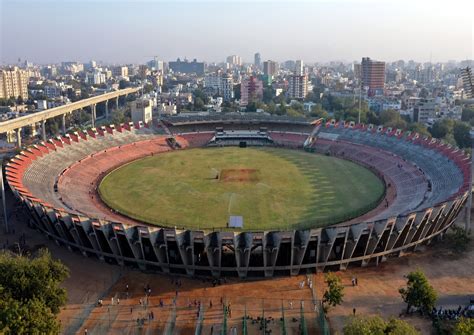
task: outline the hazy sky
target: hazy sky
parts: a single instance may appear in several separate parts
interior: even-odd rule
[[[165,62],[179,57],[209,61],[224,61],[227,55],[238,54],[246,61],[253,61],[254,52],[260,52],[263,59],[282,61],[289,59],[302,59],[307,62],[322,62],[332,60],[357,60],[364,56],[382,60],[413,59],[420,61],[438,61],[472,59],[474,51],[473,36],[474,0],[343,0],[283,1],[173,1],[51,0],[0,0],[0,64],[17,62],[18,58],[44,63],[72,60],[85,61],[92,59],[109,63],[143,63],[156,55]]]

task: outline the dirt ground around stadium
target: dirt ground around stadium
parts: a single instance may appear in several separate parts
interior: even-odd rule
[[[282,303],[286,308],[285,315],[289,322],[289,334],[296,334],[300,321],[291,321],[300,317],[299,305],[301,300],[305,300],[305,314],[310,334],[316,334],[316,316],[311,306],[312,292],[306,284],[302,290],[299,285],[307,276],[290,277],[253,281],[241,281],[234,278],[213,288],[212,282],[180,277],[181,286],[177,288],[175,281],[169,276],[143,273],[137,270],[131,270],[89,259],[58,246],[39,233],[25,226],[26,218],[22,213],[13,214],[10,222],[15,230],[15,235],[0,235],[1,246],[7,241],[12,245],[23,232],[30,247],[47,246],[54,257],[63,261],[70,269],[70,278],[63,283],[69,294],[67,305],[59,315],[64,334],[83,334],[86,327],[90,334],[161,334],[165,329],[173,311],[170,305],[178,289],[176,328],[175,334],[193,334],[197,315],[194,300],[202,302],[206,309],[203,334],[210,334],[213,326],[215,335],[219,331],[222,318],[221,298],[231,304],[232,314],[229,320],[229,328],[236,326],[239,334],[245,307],[247,314],[255,318],[261,315],[264,308],[266,317],[272,317],[276,320],[269,324],[273,334],[279,334],[278,327]],[[438,305],[446,307],[468,304],[470,296],[474,296],[474,244],[471,240],[470,250],[459,257],[441,246],[429,247],[421,252],[390,260],[376,267],[354,268],[338,273],[342,278],[345,289],[344,303],[330,311],[329,318],[333,331],[340,334],[345,320],[356,307],[356,314],[379,314],[386,318],[399,315],[405,307],[400,298],[398,290],[405,282],[404,276],[410,271],[420,268],[424,271],[439,295]],[[431,321],[417,317],[404,318],[417,327],[424,334],[431,334]],[[313,279],[317,297],[321,298],[324,289],[323,274],[316,274]],[[147,318],[150,311],[154,311],[154,321],[145,321],[145,327],[138,331],[136,318]],[[144,285],[150,285],[151,291],[147,310],[140,304],[140,298],[145,302]],[[249,319],[250,334],[258,333],[258,324],[252,324]],[[95,306],[99,297],[104,300],[104,307]],[[358,280],[358,286],[353,287],[350,280],[355,276]],[[165,307],[158,307],[161,298]],[[209,300],[213,301],[213,308],[209,307]],[[127,283],[129,287],[128,300],[126,290]],[[112,296],[116,303],[111,306]],[[117,297],[121,301],[117,307]],[[290,301],[294,304],[290,310]]]

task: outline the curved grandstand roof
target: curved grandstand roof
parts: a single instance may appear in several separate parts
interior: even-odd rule
[[[180,115],[165,117],[164,120],[170,124],[195,123],[223,122],[227,121],[240,122],[260,122],[283,123],[310,124],[317,118],[312,118],[296,117],[273,115],[267,113],[235,112],[230,113],[211,113],[191,115],[181,116]]]

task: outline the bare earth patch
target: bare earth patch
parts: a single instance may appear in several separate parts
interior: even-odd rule
[[[0,235],[0,242],[5,243],[7,238],[12,245],[24,232],[28,247],[42,245],[48,248],[54,257],[59,259],[70,268],[70,277],[63,284],[68,293],[68,303],[59,316],[64,334],[83,333],[86,327],[90,334],[137,334],[136,319],[147,315],[147,311],[139,304],[139,300],[144,298],[143,287],[148,284],[152,287],[150,302],[156,319],[145,324],[145,333],[163,333],[171,312],[171,301],[176,295],[176,285],[172,283],[170,276],[142,272],[104,263],[92,258],[86,258],[57,245],[38,232],[27,227],[28,218],[19,210],[17,218],[14,214],[10,223],[16,229],[16,235]],[[332,329],[340,335],[344,323],[355,307],[357,314],[371,315],[378,314],[386,318],[399,316],[406,307],[397,290],[406,284],[405,274],[416,269],[423,270],[438,294],[438,304],[448,308],[465,305],[474,294],[474,241],[471,240],[468,252],[460,255],[452,253],[440,242],[399,258],[392,258],[378,266],[370,265],[365,268],[352,268],[338,273],[342,278],[345,289],[344,301],[342,305],[330,310],[329,317]],[[315,315],[310,308],[312,295],[307,285],[301,290],[298,285],[306,276],[298,276],[252,281],[241,281],[235,278],[228,278],[227,282],[213,288],[212,282],[180,277],[182,284],[179,288],[176,328],[181,334],[194,334],[196,322],[196,308],[193,300],[200,300],[206,307],[204,334],[210,334],[210,329],[214,324],[214,335],[222,321],[221,297],[232,304],[233,312],[228,324],[240,328],[245,308],[252,317],[262,316],[262,312],[278,320],[281,315],[281,307],[286,306],[285,316],[291,319],[300,317],[299,302],[305,299],[305,312],[311,334],[315,334]],[[431,334],[431,321],[415,316],[407,318],[402,317],[425,334]],[[317,298],[321,299],[325,287],[323,274],[316,274],[313,278]],[[296,334],[299,322],[290,322],[291,334]],[[104,308],[97,308],[96,302],[101,296],[104,300]],[[279,333],[278,321],[271,325],[275,335]],[[111,297],[120,298],[120,305],[111,305]],[[249,334],[260,334],[257,325],[252,324],[252,330]],[[350,280],[356,276],[360,285],[353,287]],[[129,299],[124,293],[126,284],[129,284]],[[164,307],[159,307],[160,298],[164,301]]]
[[[259,175],[259,170],[255,169],[223,169],[219,175],[219,180],[223,182],[257,182],[260,180]]]

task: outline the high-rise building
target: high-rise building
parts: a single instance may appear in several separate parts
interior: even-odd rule
[[[216,93],[219,89],[220,85],[220,80],[221,78],[220,73],[208,73],[210,74],[206,74],[204,78],[204,87],[212,90]]]
[[[24,100],[28,99],[28,72],[17,67],[11,67],[13,68],[5,69],[0,71],[0,98],[17,98],[21,96]]]
[[[289,80],[288,93],[288,97],[292,99],[304,99],[306,96],[308,92],[308,88],[307,77],[306,75],[300,75],[294,74],[289,77],[288,82]]]
[[[278,63],[274,61],[268,60],[264,62],[263,63],[263,71],[265,76],[271,77],[275,76],[278,71]]]
[[[204,87],[209,89],[218,94],[222,96],[224,101],[228,101],[232,100],[234,96],[233,87],[233,78],[231,74],[225,73],[223,74],[219,72],[215,73],[207,74],[204,78]]]
[[[90,73],[86,73],[86,76],[85,81],[90,84],[93,85],[98,85],[106,83],[106,75],[100,71],[96,69],[94,72]]]
[[[233,83],[233,79],[231,74],[226,73],[220,77],[220,83],[219,92],[222,96],[224,101],[230,101],[234,98]]]
[[[169,68],[174,72],[189,74],[193,73],[197,75],[202,75],[204,74],[205,66],[203,62],[198,62],[195,58],[191,63],[187,60],[181,61],[179,58],[175,61],[170,61],[169,64]]]
[[[112,74],[117,77],[128,77],[129,73],[128,71],[128,67],[124,66],[117,66],[119,67],[114,67],[112,71]]]
[[[61,63],[62,70],[64,73],[73,74],[78,73],[84,71],[84,64],[74,61],[67,61]]]
[[[257,69],[260,69],[262,64],[261,63],[261,57],[260,53],[255,53],[254,58],[254,64]]]
[[[152,60],[151,59],[148,63],[147,61],[147,65],[151,68],[156,71],[159,71],[164,72],[164,62],[156,58]]]
[[[295,72],[294,70],[295,75],[299,76],[303,76],[305,74],[304,71],[304,64],[302,60],[296,60],[295,65]]]
[[[364,87],[368,87],[368,95],[371,96],[378,95],[382,95],[384,91],[385,79],[385,62],[377,61],[371,59],[367,57],[362,58],[361,68],[362,72],[362,84]]]
[[[154,73],[154,84],[157,86],[163,86],[164,82],[164,77],[162,72],[160,71],[158,71]]]
[[[351,66],[353,67],[354,78],[358,80],[362,79],[361,78],[361,64],[359,63],[355,63]]]
[[[242,64],[242,58],[240,56],[234,55],[230,55],[232,56],[228,56],[226,60],[227,62],[228,63],[234,66],[241,66]]]
[[[44,67],[41,70],[41,74],[45,76],[45,77],[52,78],[53,78],[58,75],[57,74],[58,72],[56,66],[53,65],[51,66],[52,65]]]
[[[261,100],[263,96],[263,82],[255,77],[252,76],[248,78],[241,81],[241,93],[240,106],[247,106],[251,102]]]
[[[466,68],[461,69],[461,76],[463,84],[464,92],[466,99],[470,99],[474,98],[474,75],[471,68],[470,67],[466,67]]]

